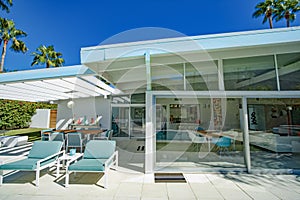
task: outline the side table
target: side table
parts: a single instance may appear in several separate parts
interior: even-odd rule
[[[70,155],[69,153],[65,153],[63,156],[59,157],[57,161],[56,172],[56,177],[58,177],[60,173],[60,168],[65,166],[65,163],[70,160],[72,159],[76,159],[76,160],[82,156],[83,156],[83,153],[75,153],[75,155]]]

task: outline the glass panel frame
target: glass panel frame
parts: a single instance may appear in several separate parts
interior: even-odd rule
[[[266,56],[244,57],[240,58],[224,59],[223,64],[224,80],[225,90],[234,90],[248,91],[274,90],[278,90],[277,85],[276,71],[274,59],[274,55],[268,55]]]

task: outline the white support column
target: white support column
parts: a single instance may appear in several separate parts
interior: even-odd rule
[[[129,109],[128,112],[128,126],[129,140],[131,137],[131,130],[132,132],[131,127],[131,121],[132,123],[131,116],[131,107],[129,104],[128,109]]]
[[[218,61],[218,67],[217,65],[218,73],[218,84],[219,90],[223,91],[225,90],[224,81],[223,65],[223,61],[224,60],[220,59]]]
[[[184,87],[184,91],[186,91],[186,63],[183,63],[183,79],[184,83],[183,81]]]
[[[147,87],[147,91],[151,91],[152,87],[151,89],[151,71],[150,56],[150,52],[148,49],[145,54],[145,59],[146,75]]]
[[[167,129],[170,129],[170,104],[167,104],[166,107],[166,111],[167,123],[168,121],[167,125]]]
[[[275,67],[275,71],[276,75],[275,73],[276,76],[277,90],[280,91],[280,87],[279,76],[278,65],[277,60],[277,56],[278,55],[274,54],[274,61]]]
[[[156,140],[155,127],[156,107],[155,98],[150,91],[146,91],[146,126],[145,145],[145,173],[153,173],[155,165],[156,159]]]
[[[244,97],[242,99],[243,118],[244,124],[243,131],[244,155],[245,162],[248,173],[251,173],[251,166],[250,149],[249,132],[248,124],[248,120],[247,103],[247,99],[248,98]]]

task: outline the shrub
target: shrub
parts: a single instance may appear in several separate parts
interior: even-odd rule
[[[38,109],[56,109],[56,105],[49,104],[43,103],[36,103],[20,101],[6,100],[0,100],[0,129],[12,129],[28,127],[30,122],[31,122],[31,118],[35,113],[37,108]]]

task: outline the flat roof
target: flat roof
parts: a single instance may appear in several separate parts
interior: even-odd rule
[[[76,66],[60,67],[53,68],[37,69],[20,71],[3,73],[0,74],[0,83],[17,82],[22,81],[39,80],[51,78],[57,78],[73,76],[93,75],[97,74],[95,72],[88,68],[82,65],[74,65]]]
[[[81,63],[87,63],[119,58],[124,57],[143,56],[145,52],[145,49],[151,49],[151,54],[159,54],[180,52],[202,50],[212,50],[233,48],[276,44],[294,42],[300,42],[300,26],[297,27],[283,28],[249,31],[215,34],[183,37],[162,39],[152,40],[133,42],[114,44],[103,45],[90,47],[81,48]],[[95,52],[98,56],[95,58],[94,54]],[[132,52],[126,54],[123,52]]]
[[[120,91],[99,79],[96,73],[87,67],[82,65],[77,65],[75,66],[63,67],[31,70],[12,72],[4,73],[0,74],[0,98],[6,99],[30,101],[35,102],[44,101],[42,102],[54,101],[64,99],[68,99],[88,97],[105,96],[119,93]]]

